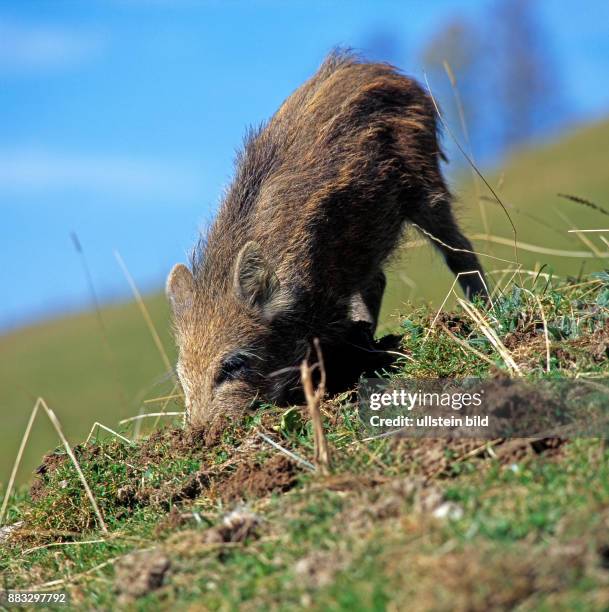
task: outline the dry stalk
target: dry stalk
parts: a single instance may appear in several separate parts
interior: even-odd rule
[[[585,232],[580,231],[570,219],[563,213],[559,211],[555,211],[556,213],[566,224],[571,226],[571,230],[568,230],[568,233],[574,233],[579,240],[587,247],[593,252],[596,257],[601,257],[603,256],[602,252],[598,249],[596,247],[592,242],[585,234]]]
[[[543,307],[541,301],[537,295],[527,289],[523,288],[525,292],[529,293],[536,301],[538,307],[541,315],[544,332],[544,336],[546,351],[546,371],[549,373],[551,370],[551,353],[549,335],[547,321]]]
[[[184,412],[157,412],[151,413],[142,414],[124,419],[118,422],[120,425],[135,421],[138,421],[142,419],[154,417],[166,417],[181,416],[185,414]]]
[[[161,409],[161,413],[157,417],[153,425],[153,429],[156,429],[159,423],[161,417],[166,413],[168,404],[173,396],[174,398],[178,389],[178,382],[173,387],[171,392],[165,400]]]
[[[165,350],[163,344],[155,327],[146,305],[136,284],[119,252],[115,250],[114,255],[126,278],[142,315],[148,328],[154,343],[159,352],[165,367],[168,372],[173,372],[173,368]]]
[[[114,353],[111,347],[109,339],[108,330],[105,324],[90,268],[82,245],[76,232],[71,232],[71,236],[73,244],[81,262],[87,283],[92,303],[94,307],[99,328],[104,347],[105,355],[113,376],[117,391],[118,398],[120,405],[124,408],[128,406],[124,389],[121,383],[119,372],[119,367]]]
[[[521,376],[522,372],[507,349],[501,341],[495,332],[483,316],[477,310],[474,306],[459,298],[458,302],[477,325],[502,358],[511,376]]]
[[[487,355],[485,355],[451,332],[447,326],[442,323],[439,323],[439,327],[457,343],[467,352],[473,353],[478,358],[486,362],[493,367],[496,365]]]
[[[605,253],[601,252],[598,256],[591,251],[584,251],[566,250],[549,248],[525,242],[517,241],[516,245],[519,250],[560,257],[577,258],[592,258],[596,256],[600,258],[609,258],[609,253]],[[506,238],[500,236],[480,234],[473,234],[468,237],[474,241],[479,240],[512,247],[514,242]]]
[[[467,149],[468,154],[474,163],[473,147],[472,149],[463,103],[459,89],[457,85],[457,80],[450,63],[444,58],[443,65],[450,82],[454,97],[455,103],[458,113],[463,135]],[[473,166],[469,166],[471,170],[476,201],[479,207],[483,227],[486,234],[490,234],[490,228],[481,196],[478,178]]]
[[[16,477],[24,451],[28,441],[31,430],[40,406],[40,399],[38,399],[33,408],[16,457],[0,511],[0,525],[2,527],[9,501],[11,497]]]
[[[321,350],[319,340],[315,337],[314,344],[317,355],[318,362],[312,366],[309,366],[306,359],[301,363],[301,381],[304,391],[308,409],[313,424],[314,438],[314,462],[318,470],[324,475],[330,474],[330,453],[328,444],[323,427],[320,409],[325,393],[326,387],[326,374]],[[312,374],[316,366],[320,369],[320,380],[316,390],[314,388]]]
[[[55,414],[47,405],[43,398],[39,398],[39,402],[46,412],[62,443],[75,468],[79,478],[91,503],[101,529],[104,533],[108,533],[108,529],[103,518],[102,514],[78,462],[66,437],[65,436],[60,423]]]
[[[459,272],[456,276],[451,286],[437,312],[427,332],[423,341],[423,345],[425,343],[432,332],[433,328],[441,315],[445,305],[450,297],[451,294],[458,298],[458,297],[454,289],[461,276],[477,274],[489,295],[490,307],[495,308],[491,298],[491,294],[483,276],[479,271],[475,270],[476,271]]]
[[[288,457],[311,470],[315,471],[315,466],[301,457],[295,453],[287,449],[280,445],[262,432],[258,432],[258,436],[267,443],[269,444]]]
[[[84,444],[87,445],[92,437],[94,432],[97,427],[98,433],[100,428],[113,435],[119,439],[131,445],[135,444],[130,440],[124,436],[99,422],[96,421],[93,425],[91,429],[87,438],[86,439]]]
[[[160,397],[152,398],[147,399],[142,402],[145,404],[158,403],[173,399],[178,399],[184,397],[180,394],[171,394],[173,395],[168,395]]]

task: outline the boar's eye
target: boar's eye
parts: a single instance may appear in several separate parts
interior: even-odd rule
[[[216,386],[230,380],[234,380],[239,378],[248,370],[248,361],[246,356],[242,354],[235,354],[226,358],[222,363],[219,372],[214,381]]]

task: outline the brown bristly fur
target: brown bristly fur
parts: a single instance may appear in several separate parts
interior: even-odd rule
[[[421,87],[388,64],[362,62],[351,53],[338,51],[329,55],[317,73],[284,102],[275,115],[262,127],[249,133],[237,160],[235,178],[223,200],[214,223],[194,251],[190,269],[176,265],[168,280],[167,289],[172,304],[180,357],[177,370],[183,385],[192,424],[204,424],[220,413],[243,411],[254,397],[283,402],[298,385],[298,368],[314,336],[324,348],[346,342],[355,320],[366,323],[370,335],[375,330],[384,284],[383,270],[410,220],[438,239],[437,245],[453,273],[482,270],[468,240],[462,235],[451,212],[452,199],[440,171],[441,152],[433,103]],[[463,289],[470,295],[486,293],[478,275],[461,276]]]

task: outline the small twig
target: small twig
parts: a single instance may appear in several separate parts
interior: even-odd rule
[[[320,406],[324,398],[326,387],[326,374],[321,350],[319,340],[315,337],[314,341],[318,362],[313,366],[309,366],[306,359],[301,363],[301,380],[303,387],[308,408],[313,424],[315,455],[315,465],[320,472],[325,475],[329,474],[330,470],[330,453],[326,437],[324,431],[320,410]],[[316,390],[313,386],[312,373],[316,365],[320,370],[320,380]]]
[[[263,432],[258,432],[259,437],[282,453],[311,470],[315,471],[315,466],[308,461],[289,450],[280,445],[269,437],[262,433]]]

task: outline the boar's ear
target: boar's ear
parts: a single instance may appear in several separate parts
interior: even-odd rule
[[[272,318],[279,306],[278,301],[280,285],[278,278],[268,262],[261,253],[260,246],[251,240],[243,246],[236,259],[234,278],[234,288],[238,297],[252,306],[259,308],[267,318]]]
[[[191,308],[194,301],[194,279],[190,270],[183,264],[176,264],[171,271],[167,279],[166,286],[166,294],[170,302],[174,314],[178,315]]]

